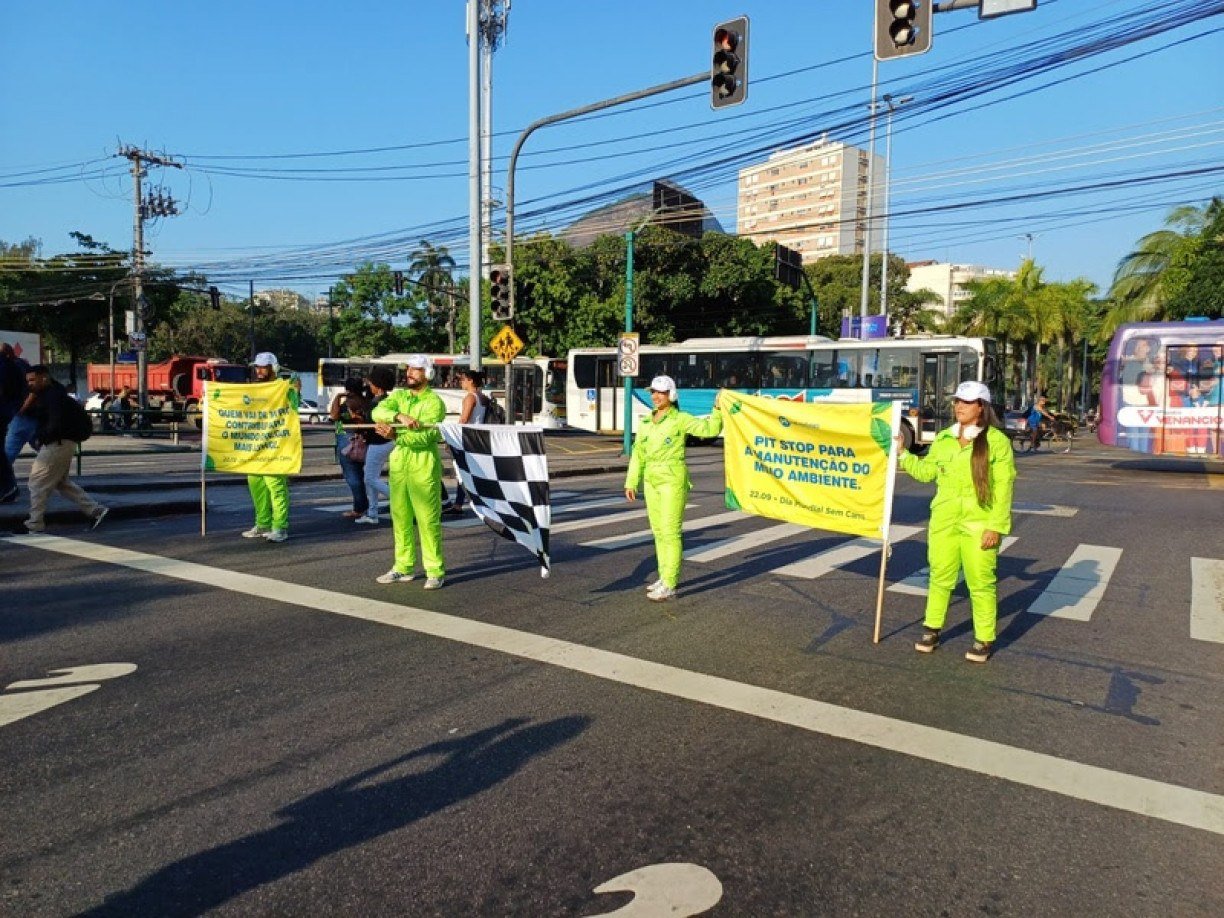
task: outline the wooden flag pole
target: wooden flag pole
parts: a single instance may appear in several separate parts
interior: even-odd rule
[[[891,544],[886,540],[882,545],[879,573],[873,637],[873,643],[877,645],[880,641],[880,636],[882,620],[882,610],[884,598],[886,564],[891,551]]]

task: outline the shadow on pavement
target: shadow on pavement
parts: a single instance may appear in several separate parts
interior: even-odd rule
[[[201,914],[245,893],[309,867],[322,858],[396,830],[478,794],[507,779],[534,758],[578,737],[592,723],[589,716],[568,716],[532,726],[523,718],[512,719],[465,737],[431,744],[362,772],[284,808],[279,814],[285,820],[272,828],[190,856],[163,868],[131,889],[112,896],[84,914],[91,916],[124,916],[139,915],[184,916]],[[443,760],[427,770],[370,783],[384,773],[399,769],[415,759],[443,756]]]

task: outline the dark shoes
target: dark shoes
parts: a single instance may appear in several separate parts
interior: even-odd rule
[[[915,643],[915,650],[922,653],[929,653],[934,651],[939,644],[940,635],[940,631],[937,629],[924,628],[923,634],[919,641]]]
[[[0,495],[0,504],[15,503],[19,495],[19,490],[17,486],[13,486],[10,490]]]
[[[973,647],[965,654],[965,660],[976,663],[986,663],[992,654],[992,644],[975,640]]]

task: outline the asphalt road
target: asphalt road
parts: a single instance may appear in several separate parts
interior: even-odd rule
[[[390,527],[359,528],[341,519],[343,483],[309,483],[295,487],[292,538],[279,546],[236,535],[250,523],[243,488],[215,489],[207,536],[194,517],[120,520],[93,533],[0,541],[0,914],[190,915],[216,914],[598,915],[626,906],[633,891],[596,893],[601,884],[649,867],[610,886],[638,892],[627,915],[1216,915],[1224,912],[1224,645],[1209,627],[1224,614],[1210,576],[1224,557],[1218,513],[1224,476],[1153,471],[1141,462],[1101,464],[1092,454],[1020,457],[1015,540],[1000,559],[1001,635],[999,653],[985,667],[961,659],[971,641],[963,593],[953,605],[945,645],[932,655],[914,654],[923,597],[891,589],[885,593],[883,642],[871,644],[879,552],[846,553],[850,538],[819,531],[768,539],[773,522],[724,516],[720,453],[695,450],[687,550],[704,554],[686,562],[679,599],[662,605],[646,601],[644,587],[654,569],[651,544],[623,537],[641,532],[644,516],[626,518],[617,474],[559,481],[554,486],[553,576],[542,578],[523,550],[466,521],[446,524],[447,582],[440,592],[422,592],[420,582],[384,587],[373,578],[390,567]],[[923,568],[925,535],[920,530],[894,545],[887,581],[895,586]],[[900,478],[894,521],[898,527],[922,527],[930,488]],[[64,667],[127,664],[68,676],[68,684],[15,686]]]

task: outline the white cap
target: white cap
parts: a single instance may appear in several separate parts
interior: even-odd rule
[[[957,388],[954,394],[954,398],[963,401],[975,401],[980,400],[988,404],[991,402],[991,393],[987,386],[980,382],[976,381],[963,381]]]
[[[278,362],[276,356],[270,352],[262,352],[257,354],[253,362],[254,366],[259,366],[278,367]]]
[[[651,382],[649,387],[652,391],[664,393],[668,394],[670,399],[674,401],[676,397],[676,386],[674,381],[670,376],[664,375],[654,377]]]
[[[416,368],[428,371],[430,368],[430,362],[427,356],[420,354],[413,354],[408,357],[405,365],[410,368]]]

